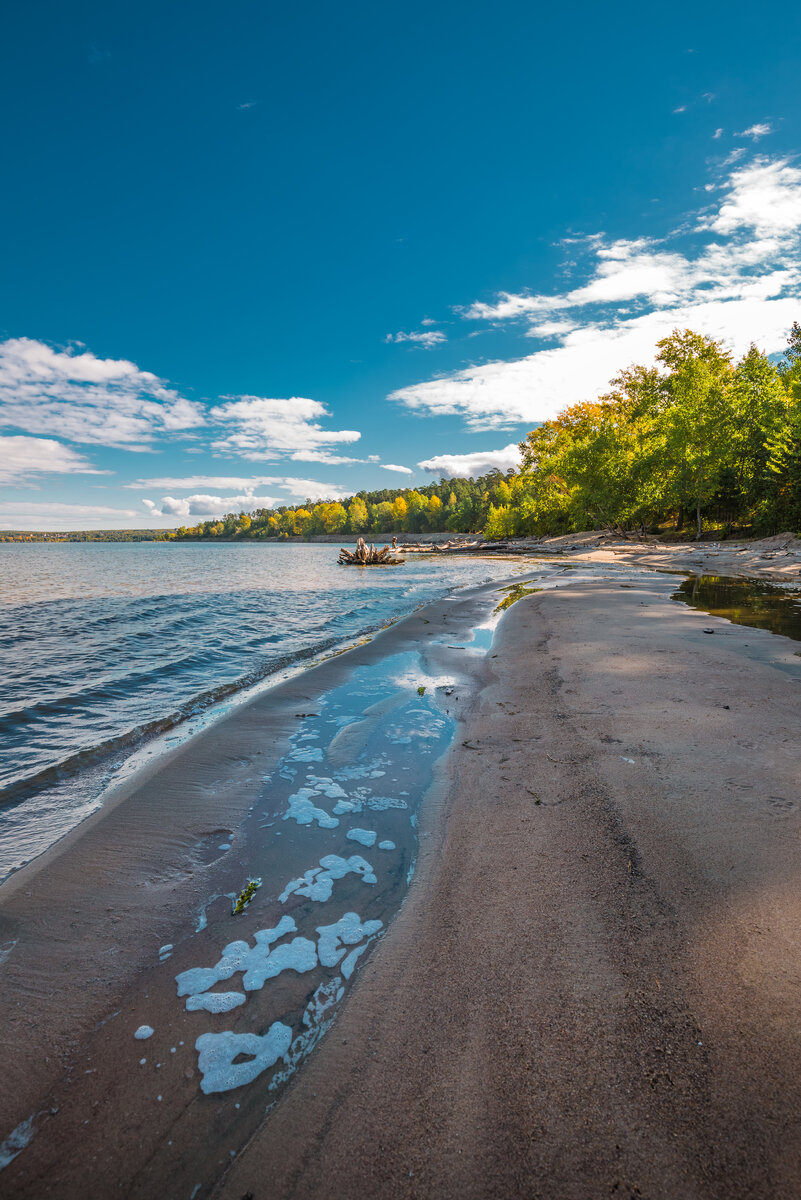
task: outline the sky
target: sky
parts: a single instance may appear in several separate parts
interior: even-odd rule
[[[0,528],[53,530],[176,526],[235,512],[514,467],[524,434],[571,403],[597,397],[620,369],[652,360],[656,341],[678,326],[710,333],[739,355],[751,344],[778,355],[801,312],[801,10],[785,3],[561,4],[433,0],[391,6],[362,3],[140,2],[136,6],[32,0],[5,8],[0,39],[3,186],[0,195]]]

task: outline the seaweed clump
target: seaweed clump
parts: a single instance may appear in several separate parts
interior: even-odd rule
[[[508,594],[497,606],[494,611],[499,612],[506,610],[523,597],[543,590],[542,588],[532,587],[526,587],[526,581],[499,590]]]
[[[241,892],[234,903],[233,910],[233,915],[241,914],[245,909],[255,894],[262,884],[261,877],[254,879],[249,879],[247,885]]]

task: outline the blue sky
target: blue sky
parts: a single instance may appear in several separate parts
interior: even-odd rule
[[[413,484],[513,463],[515,444],[535,422],[601,391],[619,367],[652,358],[654,341],[677,324],[721,335],[739,353],[753,339],[770,353],[782,350],[792,319],[800,319],[801,243],[801,16],[786,4],[561,5],[446,3],[380,5],[163,4],[34,3],[9,7],[0,41],[4,182],[0,196],[0,527],[67,529],[186,524],[227,510]]]

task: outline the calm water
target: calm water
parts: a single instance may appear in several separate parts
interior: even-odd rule
[[[507,561],[411,558],[404,566],[371,571],[338,567],[335,545],[97,544],[0,545],[0,875],[41,850],[93,809],[111,774],[138,744],[277,672],[375,628],[456,587],[509,577],[523,568]]]
[[[801,641],[801,589],[770,583],[760,580],[710,575],[691,576],[682,583],[673,598],[699,610],[727,619],[736,624],[763,629]]]

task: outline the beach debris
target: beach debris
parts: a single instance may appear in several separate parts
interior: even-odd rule
[[[703,631],[706,634],[714,634],[715,632],[716,631],[712,628],[704,628]]]
[[[158,952],[159,961],[163,963],[167,961],[171,956],[174,948],[173,944],[169,943],[161,947]]]
[[[418,685],[417,691],[418,695],[422,696],[424,695],[426,691],[426,687],[424,685],[420,685],[419,687]]]
[[[402,565],[405,560],[389,557],[393,548],[389,544],[378,550],[372,542],[368,548],[364,538],[360,537],[357,542],[356,551],[350,551],[343,547],[340,550],[338,561],[339,565],[352,565],[371,566]]]
[[[634,759],[623,756],[621,756],[622,761],[629,764],[633,765],[635,764],[635,760]]]
[[[152,1026],[144,1024],[137,1028],[133,1035],[136,1040],[145,1040],[151,1037],[155,1032]]]
[[[579,765],[575,760],[561,760],[554,758],[548,753],[546,751],[546,757],[553,763],[561,765]]]
[[[238,915],[242,913],[253,898],[256,892],[262,885],[262,878],[249,879],[245,887],[240,893],[235,902],[232,909],[232,915]]]

